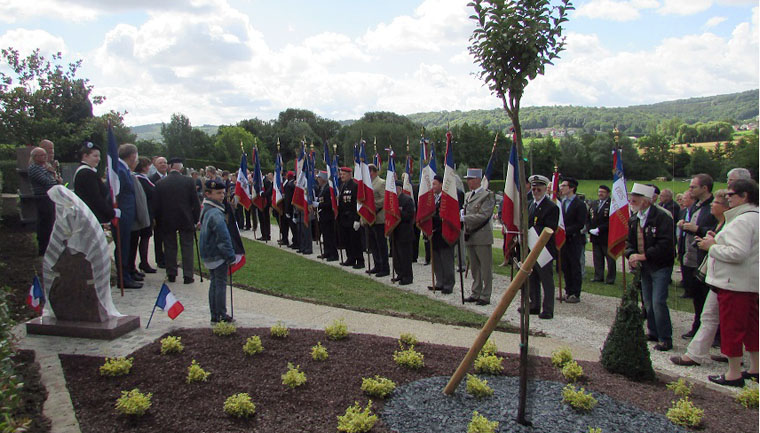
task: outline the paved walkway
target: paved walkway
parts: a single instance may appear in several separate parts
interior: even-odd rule
[[[201,282],[197,275],[193,284],[169,283],[174,295],[185,305],[185,310],[174,322],[158,309],[148,329],[144,329],[165,274],[147,274],[145,288],[138,290],[127,290],[122,298],[118,290],[112,290],[113,301],[120,313],[140,316],[142,327],[114,341],[104,341],[32,335],[26,335],[23,323],[14,329],[20,349],[33,349],[41,368],[42,382],[49,394],[43,411],[52,421],[54,433],[76,433],[80,431],[66,386],[58,356],[59,353],[101,356],[124,356],[175,329],[209,326],[208,297],[208,281]],[[302,302],[236,289],[234,293],[235,317],[239,327],[269,327],[281,320],[290,328],[322,329],[337,319],[344,318],[350,332],[366,333],[396,338],[403,332],[412,332],[422,341],[468,348],[478,333],[478,329],[437,324],[416,320],[359,312]],[[556,303],[554,320],[540,320],[531,315],[530,329],[544,332],[548,337],[530,337],[530,352],[535,355],[548,356],[558,347],[569,347],[576,359],[596,361],[614,316],[618,300],[584,293],[581,304]],[[426,290],[431,281],[430,267],[414,263],[415,284],[395,287],[489,315],[510,282],[508,277],[495,275],[492,304],[487,306],[462,305],[459,293],[447,295]],[[652,352],[652,360],[658,370],[704,382],[708,373],[723,371],[722,365],[683,368],[672,366],[666,359],[674,353],[685,351],[685,342],[676,338],[676,351],[664,353]],[[502,351],[517,354],[519,350],[519,335],[496,331],[492,337]],[[691,320],[691,315],[673,312],[674,336],[685,332]],[[518,323],[517,305],[511,305],[503,320],[514,325]],[[347,272],[364,274],[363,270],[356,270],[324,262]],[[472,280],[465,280],[464,284],[466,296]],[[376,279],[391,286],[390,277]],[[253,232],[242,232],[245,237],[252,238]],[[303,256],[317,261],[316,254]],[[294,254],[293,250],[281,248]]]

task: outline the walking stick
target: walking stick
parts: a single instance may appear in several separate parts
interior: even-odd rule
[[[200,281],[202,284],[203,280],[203,274],[201,266],[201,262],[199,250],[199,244],[197,235],[197,231],[194,231],[194,237],[197,255],[198,261],[198,268],[200,276]]]
[[[460,278],[460,287],[462,304],[464,304],[464,299],[465,299],[464,295],[463,276],[463,272],[462,253],[463,255],[462,246],[464,233],[463,230],[460,230],[460,237],[458,243],[458,270]]]
[[[230,306],[231,318],[235,319],[234,318],[234,306],[233,295],[232,274],[232,270],[230,265],[228,265],[229,280],[230,280],[229,284],[230,288]]]

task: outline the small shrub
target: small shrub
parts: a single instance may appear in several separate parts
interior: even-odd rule
[[[174,353],[180,353],[184,350],[184,346],[181,342],[181,337],[168,336],[160,340],[161,346],[161,353],[162,355]]]
[[[573,360],[566,363],[562,368],[562,373],[565,378],[571,382],[575,382],[583,376],[583,370],[581,366],[577,362]]]
[[[286,385],[293,389],[304,384],[307,381],[305,373],[299,370],[301,365],[294,367],[292,363],[288,363],[288,370],[285,374],[281,375],[283,385]]]
[[[666,388],[672,391],[679,397],[687,397],[691,394],[692,386],[681,377],[678,381],[672,382],[666,385]]]
[[[377,421],[378,417],[371,412],[372,401],[370,399],[365,409],[362,409],[358,401],[352,406],[348,407],[344,415],[338,417],[338,431],[350,433],[362,433],[371,430]]]
[[[325,332],[330,340],[342,340],[348,336],[347,324],[346,326],[344,319],[341,319],[333,321],[332,324],[325,327]]]
[[[666,413],[667,418],[672,422],[677,425],[688,427],[696,427],[700,425],[704,412],[703,410],[696,407],[687,397],[684,397],[677,402],[674,402],[674,405]]]
[[[590,427],[589,428],[588,433],[602,433],[602,429],[597,427],[598,428]]]
[[[122,391],[121,397],[117,399],[115,407],[117,411],[124,415],[133,416],[142,416],[150,408],[151,404],[152,393],[148,393],[146,394],[140,393],[139,389],[135,388],[130,391]]]
[[[500,374],[503,370],[502,364],[503,358],[496,355],[479,355],[474,362],[474,368],[477,373],[484,374],[495,375]]]
[[[414,346],[411,346],[405,350],[401,344],[401,351],[394,351],[393,358],[396,364],[412,369],[418,369],[424,366],[424,355],[421,353],[414,350]]]
[[[236,327],[234,324],[227,322],[219,322],[213,326],[212,331],[214,335],[221,336],[229,336],[236,333]]]
[[[485,417],[481,415],[476,411],[474,411],[472,419],[468,427],[467,433],[494,433],[498,427],[499,423],[496,421],[490,421]]]
[[[759,393],[758,388],[758,384],[753,377],[751,384],[745,385],[743,389],[735,396],[735,400],[740,404],[746,408],[758,408]]]
[[[254,355],[263,351],[263,347],[260,336],[252,336],[247,339],[245,345],[244,343],[243,349],[244,353],[248,355]]]
[[[311,348],[311,355],[313,360],[318,361],[323,361],[328,359],[328,353],[327,349],[319,343]]]
[[[414,334],[410,333],[402,333],[399,339],[400,343],[410,346],[414,346],[414,345],[418,344],[418,340],[416,336]]]
[[[100,374],[103,376],[110,376],[112,377],[126,375],[130,373],[133,363],[134,358],[118,357],[120,358],[106,358],[106,362],[100,368]]]
[[[242,418],[247,418],[254,415],[256,408],[250,397],[247,393],[239,393],[231,396],[226,399],[223,408],[225,413],[231,416]]]
[[[376,397],[383,398],[389,394],[395,389],[396,385],[393,381],[387,378],[377,375],[373,378],[363,378],[362,381],[361,390],[367,394]]]
[[[484,355],[494,355],[498,352],[498,348],[496,344],[490,339],[484,344],[479,353],[479,356]]]
[[[270,328],[270,335],[275,338],[287,338],[289,334],[289,330],[283,323],[278,321],[277,323]]]
[[[575,386],[571,385],[566,385],[562,391],[563,401],[578,411],[587,412],[594,408],[598,402],[590,393],[586,393],[584,388],[580,388],[580,390],[576,390]]]
[[[493,395],[494,391],[487,383],[487,380],[482,380],[471,374],[467,375],[466,391],[470,394],[477,398],[483,398],[488,397]]]
[[[199,364],[194,360],[192,360],[191,364],[188,368],[188,372],[186,380],[186,383],[191,383],[201,381],[205,382],[210,374],[201,368]]]
[[[561,368],[568,362],[573,360],[571,352],[569,348],[561,348],[552,352],[551,359],[552,364],[556,367]]]

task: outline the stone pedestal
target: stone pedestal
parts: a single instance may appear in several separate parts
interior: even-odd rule
[[[26,322],[26,328],[27,334],[48,335],[82,338],[112,340],[140,327],[140,320],[138,316],[125,316],[117,318],[113,318],[103,322],[93,322],[62,320],[49,317],[39,317]]]

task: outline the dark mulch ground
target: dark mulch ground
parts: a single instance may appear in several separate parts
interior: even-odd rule
[[[128,431],[143,432],[335,432],[338,417],[357,400],[364,406],[368,399],[360,390],[362,377],[380,375],[391,379],[400,385],[431,376],[450,376],[467,350],[440,345],[422,344],[415,348],[425,355],[425,366],[416,372],[395,365],[391,356],[399,348],[397,340],[378,336],[354,334],[344,341],[328,341],[322,331],[292,330],[288,339],[277,340],[270,337],[268,328],[238,329],[237,335],[223,338],[212,335],[210,329],[182,329],[173,334],[182,338],[185,349],[182,354],[160,356],[160,343],[155,342],[133,353],[134,365],[132,374],[119,378],[105,378],[97,374],[104,358],[75,355],[60,355],[70,393],[82,431],[103,433]],[[598,363],[580,362],[588,379],[583,386],[648,411],[664,414],[675,398],[665,387],[666,378],[654,383],[632,383],[620,376],[607,373]],[[704,432],[756,432],[758,411],[743,409],[728,396],[699,386],[694,386],[692,401],[705,410]],[[143,418],[132,419],[116,414],[114,404],[121,391],[134,389],[153,393],[153,405]],[[248,392],[257,407],[256,415],[250,420],[236,420],[225,415],[222,408],[226,397],[239,392]],[[565,380],[547,358],[531,358],[532,377],[561,382]],[[288,361],[301,366],[307,376],[308,384],[293,390],[281,384],[281,375],[286,371]],[[193,359],[212,374],[207,383],[185,384],[187,369]],[[248,358],[242,351],[243,342],[251,335],[260,335],[265,349],[263,353]],[[330,353],[327,362],[312,361],[309,349],[320,340]],[[518,360],[510,354],[504,362],[504,375],[518,376]],[[381,419],[372,432],[391,432]],[[374,413],[381,413],[385,402],[374,399]]]
[[[14,418],[19,419],[28,419],[32,421],[25,432],[32,433],[40,433],[49,432],[51,428],[51,424],[50,420],[42,416],[42,408],[47,396],[47,392],[40,382],[40,377],[39,364],[34,362],[35,358],[33,351],[24,350],[19,352],[14,356],[14,360],[17,364],[15,371],[21,381],[24,385],[21,391],[19,408],[13,414]]]

